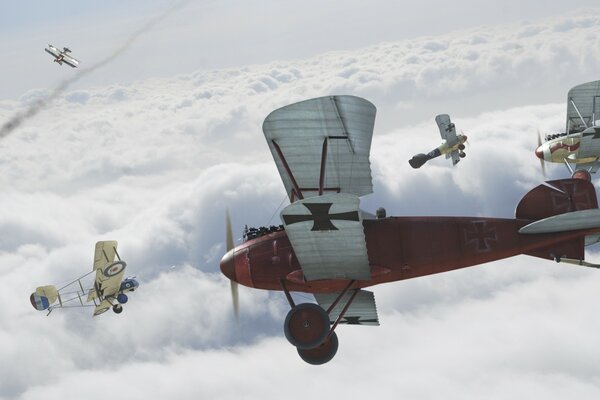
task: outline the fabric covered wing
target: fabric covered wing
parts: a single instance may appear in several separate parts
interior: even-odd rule
[[[354,279],[359,280],[370,279],[370,270],[363,227],[359,209],[359,198],[355,195],[339,193],[313,197],[293,203],[282,210],[281,217],[288,237],[299,262],[306,280],[333,279]]]
[[[62,61],[70,66],[74,68],[77,68],[79,61],[76,59],[75,59],[72,57],[65,55]]]
[[[438,126],[442,139],[446,141],[447,145],[451,147],[458,143],[458,139],[456,135],[455,126],[451,121],[449,115],[445,114],[441,114],[436,116],[435,120]]]
[[[58,57],[60,54],[60,52],[56,49],[53,47],[48,47],[50,48],[45,48],[45,51],[55,57]]]
[[[108,263],[112,263],[114,261],[117,254],[117,241],[98,241],[95,246],[95,250],[93,266],[93,270],[105,267]]]
[[[456,165],[460,160],[460,158],[458,150],[455,150],[451,152],[451,156],[453,165]]]
[[[377,310],[373,292],[360,289],[357,293],[354,299],[339,324],[360,325],[379,325]],[[316,294],[314,295],[319,305],[326,310],[331,306],[340,293],[328,293],[326,294]],[[331,322],[336,320],[352,295],[354,291],[349,291],[341,299],[329,315]]]
[[[575,86],[568,92],[567,105],[567,110],[566,133],[573,133],[582,131],[586,128],[596,125],[595,121],[600,119],[600,81],[594,81]]]
[[[366,100],[355,96],[329,96],[307,100],[286,106],[269,113],[263,124],[263,131],[291,202],[301,199],[332,192],[342,192],[360,196],[372,193],[372,182],[369,156],[376,111],[375,106]]]

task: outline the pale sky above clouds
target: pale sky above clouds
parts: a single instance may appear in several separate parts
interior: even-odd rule
[[[371,157],[376,192],[361,199],[366,211],[383,205],[391,215],[480,215],[511,218],[519,198],[543,180],[535,155],[536,131],[553,132],[564,128],[566,91],[576,84],[597,79],[600,68],[600,10],[581,11],[594,2],[505,2],[499,5],[459,0],[447,11],[434,0],[416,4],[392,2],[303,2],[293,7],[282,2],[193,2],[159,24],[118,60],[83,80],[0,143],[0,282],[0,399],[106,398],[106,386],[120,398],[310,398],[337,396],[426,399],[505,398],[596,399],[600,394],[598,291],[599,272],[522,256],[460,271],[374,287],[381,327],[339,327],[340,348],[334,360],[321,368],[305,365],[283,336],[282,326],[288,306],[282,294],[242,288],[240,325],[233,320],[228,283],[217,268],[224,249],[224,212],[229,207],[237,234],[244,225],[279,224],[276,210],[286,195],[261,132],[262,119],[275,108],[307,98],[332,94],[351,94],[367,98],[378,107]],[[52,63],[42,49],[48,41],[71,46],[74,55],[87,63],[104,58],[146,21],[170,6],[170,2],[105,2],[91,6],[67,1],[33,7],[3,2],[0,22],[1,45],[11,56],[22,55],[26,64],[2,63],[0,123],[75,72]],[[120,316],[109,313],[93,320],[88,311],[54,312],[49,318],[30,307],[28,296],[38,285],[65,282],[90,270],[95,241],[115,238],[130,273],[142,282]],[[466,158],[455,168],[438,158],[416,172],[406,162],[414,153],[428,151],[440,143],[434,115],[448,112],[471,141]],[[549,166],[550,178],[567,177],[565,167]],[[597,260],[599,255],[593,247],[587,256]]]

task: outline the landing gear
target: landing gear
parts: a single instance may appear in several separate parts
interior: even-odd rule
[[[465,145],[463,144],[459,144],[458,147],[458,149],[462,151],[463,150],[465,149]]]
[[[121,293],[117,296],[117,300],[120,304],[124,304],[127,303],[128,299],[128,296],[126,294],[122,293]]]
[[[297,352],[304,361],[313,365],[320,365],[329,362],[337,352],[339,342],[335,330],[337,326],[347,312],[359,289],[349,290],[357,282],[351,280],[346,287],[337,297],[326,311],[317,304],[305,303],[296,306],[282,279],[281,286],[291,307],[284,323],[284,333],[289,342],[297,348]],[[352,293],[334,322],[331,324],[329,315],[348,291]]]
[[[462,151],[459,152],[459,156],[460,158],[464,158],[466,157],[466,153]]]
[[[310,303],[304,303],[294,306],[288,313],[284,323],[284,332],[286,337],[290,343],[300,349],[306,350],[315,348],[325,341],[329,333],[330,322],[328,314],[320,306]]]
[[[112,306],[113,311],[117,314],[120,314],[123,310],[123,308],[121,304],[116,304]]]
[[[339,342],[338,341],[337,335],[334,330],[325,341],[318,346],[312,349],[297,349],[298,353],[303,360],[308,363],[314,365],[319,365],[324,364],[331,360],[335,355],[337,351]]]

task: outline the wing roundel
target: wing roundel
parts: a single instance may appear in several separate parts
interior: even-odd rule
[[[263,124],[263,131],[291,202],[301,199],[328,193],[346,193],[361,196],[372,193],[372,182],[369,155],[376,111],[375,106],[367,100],[353,96],[327,96],[295,103],[276,110],[269,114]]]

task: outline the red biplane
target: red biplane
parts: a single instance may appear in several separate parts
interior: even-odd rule
[[[489,262],[521,254],[591,267],[599,267],[584,260],[584,246],[600,241],[600,217],[595,190],[587,174],[579,172],[575,178],[550,181],[538,186],[525,195],[517,206],[514,219],[475,217],[386,217],[382,211],[376,217],[361,210],[359,197],[373,192],[369,155],[376,110],[375,106],[364,99],[352,96],[329,96],[295,103],[273,111],[264,121],[263,130],[291,202],[281,213],[282,227],[245,232],[243,244],[234,247],[230,224],[227,217],[227,251],[220,263],[221,272],[231,280],[234,309],[237,315],[237,283],[253,288],[284,291],[291,308],[284,322],[285,336],[307,363],[322,364],[331,360],[337,351],[338,341],[335,331],[338,324],[379,325],[373,292],[363,289],[378,284],[429,275]],[[290,291],[313,293],[317,303],[294,304]]]

